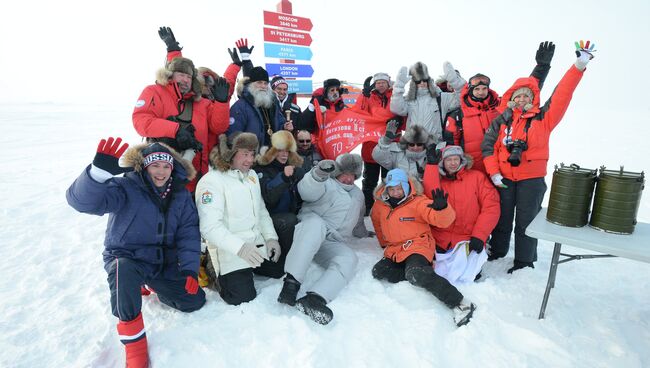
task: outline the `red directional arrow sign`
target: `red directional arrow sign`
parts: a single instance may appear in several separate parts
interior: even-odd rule
[[[309,33],[291,31],[287,31],[280,29],[276,29],[272,28],[264,27],[264,41],[295,45],[309,46],[312,42],[312,39]]]
[[[296,16],[291,14],[279,13],[264,11],[264,24],[267,25],[292,29],[305,31],[309,31],[312,29],[313,25],[310,19]]]

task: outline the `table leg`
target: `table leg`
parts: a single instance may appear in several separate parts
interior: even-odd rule
[[[561,243],[556,242],[554,248],[551,265],[549,272],[549,276],[543,300],[538,319],[544,319],[545,311],[550,293],[550,289],[554,287],[558,264],[561,248]]]

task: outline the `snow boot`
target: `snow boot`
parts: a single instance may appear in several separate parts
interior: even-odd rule
[[[333,318],[333,313],[331,309],[326,306],[326,300],[321,296],[313,292],[309,292],[304,296],[296,301],[296,305],[297,309],[304,313],[317,323],[324,325],[327,325]]]
[[[301,285],[291,274],[287,273],[284,279],[283,287],[278,297],[278,302],[290,305],[291,306],[295,306],[296,302],[296,298]]]
[[[492,251],[488,253],[488,261],[491,262],[498,259],[502,258],[506,256],[506,254],[494,251]]]
[[[145,368],[149,367],[148,350],[146,335],[141,312],[137,316],[134,320],[126,322],[120,320],[117,325],[117,329],[120,340],[124,344],[126,352],[126,368]]]
[[[476,308],[475,304],[472,303],[463,299],[459,305],[453,308],[454,316],[454,321],[458,327],[462,326],[468,323],[472,317],[474,312]]]
[[[534,268],[534,266],[533,262],[525,262],[514,260],[513,267],[512,267],[509,269],[507,271],[508,274],[512,274],[513,272],[523,268],[528,267]]]

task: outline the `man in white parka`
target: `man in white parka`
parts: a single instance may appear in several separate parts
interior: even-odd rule
[[[334,299],[353,277],[356,271],[357,257],[354,251],[347,246],[352,237],[362,238],[370,235],[363,222],[365,206],[363,193],[353,182],[361,176],[363,162],[358,154],[342,154],[335,160],[321,160],[298,184],[298,189],[303,200],[303,204],[298,216],[300,222],[296,225],[293,244],[286,258],[285,269],[286,275],[283,288],[277,301],[295,306],[317,323],[328,324],[333,317],[333,312],[325,305]],[[305,296],[296,301],[297,294],[312,260],[325,268],[324,273],[312,286]]]
[[[225,302],[235,305],[253,300],[256,296],[252,273],[279,279],[284,274],[283,265],[278,263],[281,254],[281,250],[273,224],[262,197],[258,176],[251,168],[254,164],[258,145],[257,137],[251,133],[235,133],[228,139],[223,133],[219,138],[220,142],[210,153],[211,170],[197,183],[196,198],[201,236],[208,242],[208,248],[214,268],[218,276],[218,290]]]

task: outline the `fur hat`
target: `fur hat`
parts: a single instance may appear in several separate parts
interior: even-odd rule
[[[147,165],[157,160],[150,154],[161,153],[172,156],[173,164],[172,175],[180,179],[182,185],[187,182],[193,180],[197,173],[191,162],[186,160],[176,151],[169,146],[161,142],[155,142],[153,143],[145,143],[132,146],[126,151],[122,158],[122,163],[127,167],[133,167],[135,172],[143,172]],[[163,157],[160,155],[161,160],[169,162],[170,157]],[[173,175],[181,171],[183,171],[183,175]],[[147,163],[147,157],[149,157],[150,162]]]
[[[360,178],[362,173],[363,166],[363,162],[361,156],[357,154],[349,153],[344,154],[340,155],[336,158],[336,166],[334,171],[330,175],[331,178],[336,179],[340,175],[344,173],[351,173],[355,175],[355,180]]]
[[[201,100],[203,79],[198,72],[193,63],[190,59],[182,57],[176,57],[163,68],[158,71],[157,74],[156,82],[161,85],[168,85],[172,77],[174,72],[179,72],[187,74],[192,77],[192,83],[191,90],[194,94],[194,100]]]
[[[297,153],[297,144],[292,134],[286,130],[281,130],[274,133],[271,137],[271,145],[256,161],[261,165],[268,165],[275,159],[279,150],[285,150],[289,151],[289,155],[287,163],[288,165],[297,166],[302,166],[303,160]]]
[[[512,95],[511,96],[510,101],[507,102],[507,106],[511,108],[512,109],[514,109],[517,105],[514,100],[518,95],[524,94],[528,96],[531,100],[531,103],[526,104],[523,109],[523,111],[528,111],[531,107],[532,109],[533,105],[532,102],[534,98],[534,94],[530,88],[526,87],[521,87],[514,91]]]
[[[258,140],[256,134],[245,132],[235,132],[229,138],[224,134],[219,135],[219,144],[214,147],[210,153],[210,162],[214,168],[220,171],[226,171],[230,169],[233,157],[239,149],[245,149],[257,152],[258,146]]]
[[[426,132],[422,126],[418,125],[413,125],[405,131],[400,139],[399,144],[402,150],[406,151],[409,143],[422,143],[426,147],[434,142],[434,137]]]
[[[263,68],[258,66],[253,68],[252,68],[250,72],[249,79],[250,82],[263,81],[269,82],[269,77],[267,71]]]
[[[333,78],[329,79],[328,79],[323,82],[323,88],[324,90],[323,92],[325,95],[330,87],[335,87],[340,88],[341,84],[340,80]]]
[[[418,90],[416,81],[428,81],[428,86],[429,92],[432,97],[436,97],[440,93],[440,89],[435,85],[434,80],[430,76],[428,72],[428,67],[423,62],[417,62],[409,68],[409,74],[411,77],[409,84],[409,91],[406,97],[407,101],[415,100],[417,96],[417,90]]]
[[[270,83],[273,90],[280,84],[285,84],[288,88],[288,84],[285,79],[281,76],[280,76],[277,75],[272,78]]]
[[[450,173],[445,172],[444,165],[444,160],[449,157],[456,155],[460,156],[461,162],[459,166],[458,171],[459,171],[464,167],[468,166],[468,161],[466,157],[462,147],[453,145],[445,147],[443,150],[441,158],[438,164],[441,175],[446,175]],[[456,173],[451,173],[452,175]]]

